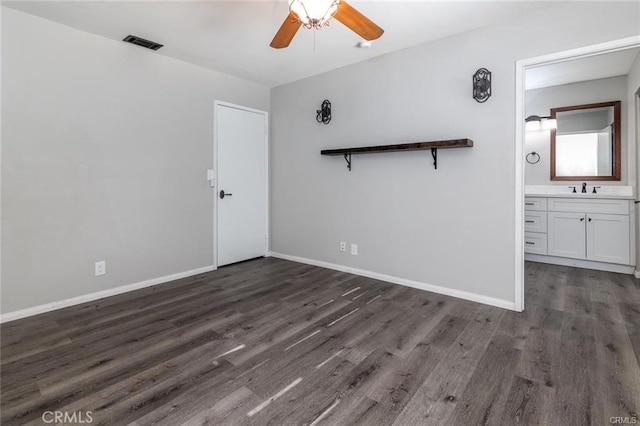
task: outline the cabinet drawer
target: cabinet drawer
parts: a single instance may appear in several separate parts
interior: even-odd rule
[[[549,198],[548,203],[548,210],[551,211],[568,212],[589,213],[616,214],[620,214],[629,215],[630,211],[629,200],[605,199],[588,199],[558,198]]]
[[[524,218],[525,222],[524,226],[525,232],[534,232],[547,233],[547,213],[540,211],[525,211]]]
[[[524,252],[534,254],[547,255],[547,234],[539,233],[525,232],[525,236],[524,241],[525,241],[524,248]]]
[[[535,211],[547,211],[547,198],[529,197],[525,197],[525,212],[530,210]]]

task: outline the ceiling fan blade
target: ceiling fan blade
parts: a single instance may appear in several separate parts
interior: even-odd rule
[[[374,40],[378,38],[383,34],[384,30],[343,0],[339,4],[336,13],[334,14],[334,18],[366,40]]]
[[[301,26],[303,24],[290,12],[289,14],[274,37],[270,45],[273,48],[284,48],[288,46]]]

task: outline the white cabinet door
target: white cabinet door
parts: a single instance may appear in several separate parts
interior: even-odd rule
[[[630,256],[630,229],[629,216],[605,214],[596,214],[588,213],[587,218],[587,259],[590,260],[612,263],[629,264]]]
[[[548,212],[548,255],[555,256],[582,259],[586,259],[585,246],[585,235],[586,231],[585,222],[585,214],[581,213],[553,212]]]

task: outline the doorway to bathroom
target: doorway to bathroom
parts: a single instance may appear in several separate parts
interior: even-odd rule
[[[617,224],[607,220],[602,237],[616,232],[632,236],[627,244],[628,264],[601,262],[604,266],[611,265],[611,271],[633,273],[636,256],[635,230],[637,226],[634,201],[637,197],[637,184],[636,163],[637,159],[638,97],[634,88],[628,87],[637,77],[633,75],[640,66],[640,36],[605,43],[523,60],[516,61],[516,147],[515,248],[516,252],[515,279],[515,307],[517,311],[525,310],[525,260],[589,268],[587,260],[575,259],[588,251],[587,226],[594,223],[595,214],[604,214],[619,220]],[[610,161],[621,160],[621,179],[608,178],[596,180],[578,179],[584,176],[554,179],[555,151],[551,142],[551,135],[555,137],[557,124],[554,108],[596,104],[605,100],[621,100],[623,112],[619,123],[622,135],[621,152],[617,155],[609,148]],[[553,233],[551,244],[568,241],[582,246],[574,257],[549,256],[549,214],[554,219],[554,212],[549,213],[547,203],[550,198],[554,209],[561,211],[584,208],[574,205],[558,207],[558,201],[566,190],[569,200],[573,195],[570,187],[577,187],[576,193],[582,193],[583,181],[587,184],[584,189],[590,194],[594,191],[611,191],[627,201],[618,203],[619,207],[607,206],[602,212],[601,200],[596,200],[595,213],[591,215],[574,212],[576,224],[572,229],[576,236],[585,235],[585,241],[574,241],[565,236],[560,239],[565,228]],[[600,158],[606,158],[607,151],[602,143]],[[527,200],[530,206],[525,205],[525,195],[540,195]],[[624,223],[625,204],[627,219]],[[620,211],[608,211],[617,207]],[[597,142],[594,149],[597,155]]]

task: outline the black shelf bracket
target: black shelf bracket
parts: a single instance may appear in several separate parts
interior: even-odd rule
[[[431,152],[433,159],[433,163],[434,169],[437,169],[437,148],[433,148],[432,147]]]
[[[344,158],[347,163],[348,170],[351,171],[351,154],[352,153],[348,152],[344,154]]]

